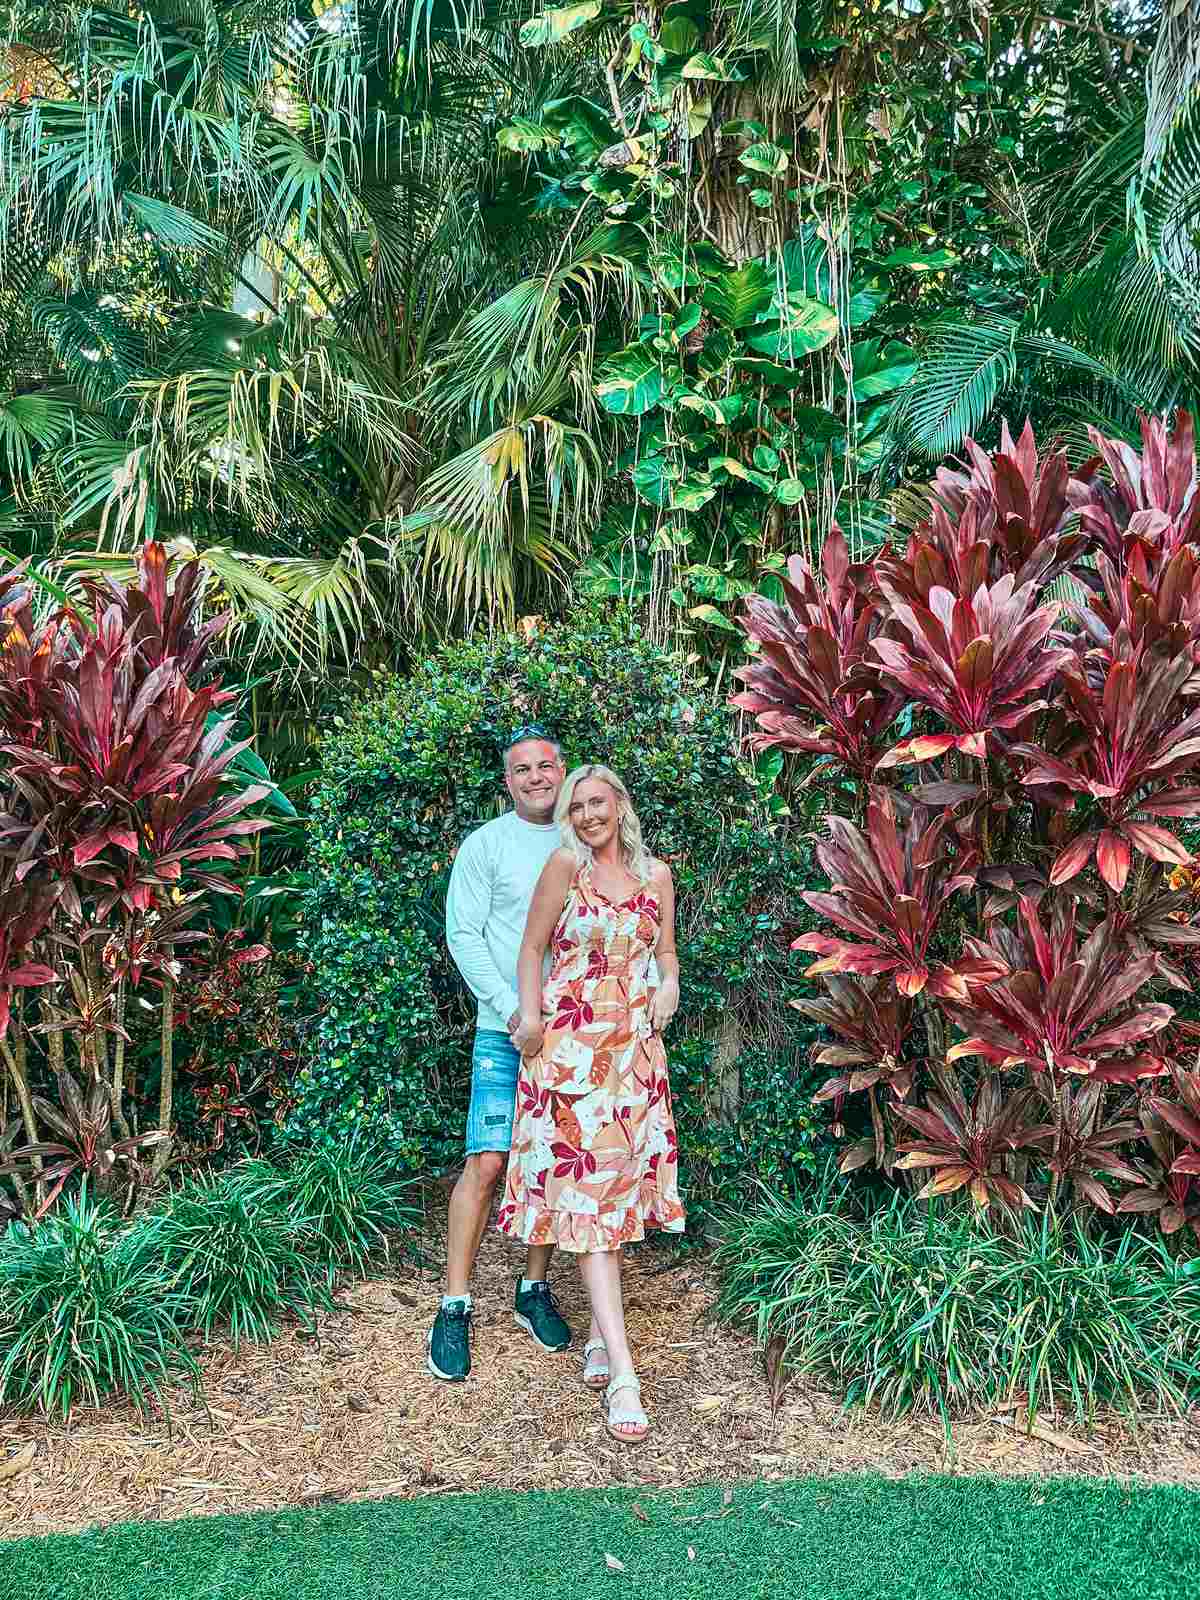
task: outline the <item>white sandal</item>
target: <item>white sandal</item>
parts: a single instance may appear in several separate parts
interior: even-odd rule
[[[610,1437],[623,1444],[636,1444],[644,1441],[649,1432],[649,1423],[640,1401],[640,1383],[634,1374],[630,1373],[613,1378],[605,1388],[605,1399],[607,1407],[605,1426]],[[614,1398],[621,1390],[632,1390],[635,1394],[635,1402],[614,1406]],[[620,1426],[640,1428],[638,1433],[624,1433],[616,1431]]]
[[[595,1392],[606,1387],[610,1374],[606,1345],[603,1339],[589,1339],[583,1348],[583,1371],[582,1376],[584,1385]],[[595,1352],[603,1352],[602,1363],[591,1359]]]

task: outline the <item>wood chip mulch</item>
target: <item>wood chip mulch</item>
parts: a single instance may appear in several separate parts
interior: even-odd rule
[[[476,1310],[472,1376],[464,1385],[439,1384],[424,1369],[424,1338],[439,1301],[445,1201],[430,1216],[427,1269],[399,1263],[395,1273],[339,1291],[337,1310],[322,1317],[318,1339],[290,1330],[268,1346],[213,1344],[201,1356],[207,1409],[182,1390],[171,1399],[170,1420],[142,1417],[127,1405],[75,1413],[66,1425],[0,1412],[0,1539],[85,1528],[117,1522],[479,1490],[614,1486],[667,1487],[855,1471],[1105,1475],[1200,1486],[1200,1414],[1183,1419],[1102,1417],[1089,1433],[1063,1417],[1040,1419],[1034,1438],[1017,1429],[1011,1412],[956,1423],[949,1444],[941,1425],[929,1418],[892,1420],[842,1409],[838,1399],[809,1381],[792,1380],[773,1416],[762,1354],[751,1340],[709,1321],[715,1286],[702,1259],[679,1260],[656,1248],[637,1250],[628,1258],[627,1314],[653,1432],[641,1447],[620,1447],[603,1432],[600,1400],[580,1384],[578,1355],[545,1355],[511,1321],[512,1292],[524,1255],[489,1229],[473,1283]],[[556,1294],[581,1343],[588,1319],[575,1265],[560,1257],[551,1269]]]

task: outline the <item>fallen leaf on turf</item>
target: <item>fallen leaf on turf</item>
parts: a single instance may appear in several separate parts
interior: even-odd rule
[[[631,1508],[633,1516],[643,1523],[648,1524],[650,1519],[646,1511],[639,1502],[634,1502]]]
[[[687,1548],[687,1556],[689,1561],[694,1561],[696,1556],[695,1548],[689,1545]]]
[[[732,1504],[733,1495],[732,1490],[727,1488],[724,1492],[723,1497],[723,1505],[728,1506]]]
[[[724,1398],[720,1396],[705,1396],[693,1402],[693,1411],[704,1414],[711,1413],[719,1410],[724,1403]]]
[[[619,1559],[606,1551],[605,1556],[605,1563],[607,1568],[611,1571],[621,1572],[625,1570],[625,1564]]]
[[[31,1441],[14,1455],[0,1463],[0,1481],[16,1476],[29,1468],[36,1457],[37,1447],[36,1441]]]

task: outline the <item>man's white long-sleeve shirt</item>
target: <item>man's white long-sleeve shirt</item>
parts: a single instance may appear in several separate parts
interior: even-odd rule
[[[471,832],[461,845],[452,868],[446,901],[446,934],[451,957],[478,1003],[478,1028],[507,1033],[511,1016],[518,1010],[517,960],[534,889],[547,859],[562,840],[556,824],[539,825],[527,822],[511,811]]]

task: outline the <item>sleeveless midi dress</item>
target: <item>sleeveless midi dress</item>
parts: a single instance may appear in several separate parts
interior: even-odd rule
[[[643,1237],[649,1228],[682,1233],[686,1217],[678,1193],[677,1147],[664,1043],[650,1027],[650,967],[662,920],[658,897],[645,888],[616,905],[595,886],[588,867],[577,871],[551,942],[551,971],[543,989],[544,1037],[542,1051],[521,1061],[513,1135],[498,1229],[528,1244],[551,1244],[572,1253],[611,1251]]]

